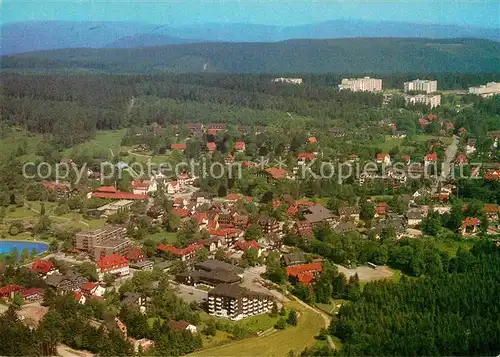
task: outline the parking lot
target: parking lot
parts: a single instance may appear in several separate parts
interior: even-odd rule
[[[347,268],[341,265],[337,265],[338,271],[342,273],[348,278],[356,274],[357,272],[360,281],[371,281],[381,279],[390,278],[394,273],[386,266],[379,266],[375,269],[368,266],[362,266],[354,268]]]
[[[200,290],[195,288],[195,287],[182,284],[179,284],[173,283],[174,290],[178,296],[179,296],[184,300],[189,303],[193,301],[200,303],[204,300],[207,299],[208,295],[207,291]]]

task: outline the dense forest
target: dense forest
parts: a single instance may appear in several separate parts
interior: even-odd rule
[[[330,331],[345,342],[342,354],[355,356],[360,355],[495,355],[500,351],[500,304],[498,298],[500,291],[500,278],[498,274],[500,267],[500,249],[497,244],[490,242],[480,242],[469,253],[459,258],[457,272],[418,279],[403,278],[399,284],[379,282],[366,284],[360,299],[342,307],[337,318],[332,321]]]
[[[497,72],[500,67],[500,47],[498,42],[478,39],[439,39],[355,38],[356,39],[293,40],[278,42],[242,43],[196,43],[154,47],[115,49],[69,49],[35,52],[11,56],[4,56],[2,66],[7,69],[86,70],[122,73],[162,73],[169,72],[180,73],[199,72],[218,73],[264,73],[307,72],[311,73],[346,72],[354,73],[435,72],[451,71],[461,73]]]
[[[382,94],[354,93],[336,90],[335,84],[340,80],[341,75],[309,75],[305,80],[311,84],[296,86],[271,84],[268,76],[235,75],[231,76],[210,74],[204,75],[121,76],[105,75],[34,75],[4,74],[0,125],[18,126],[32,132],[51,134],[59,147],[70,147],[93,137],[96,130],[117,129],[132,125],[139,126],[147,125],[155,122],[163,126],[191,122],[221,122],[251,125],[289,125],[291,113],[303,119],[303,128],[324,131],[333,127],[343,127],[349,130],[390,117],[401,120],[404,127],[408,126],[407,118],[417,119],[414,113],[401,111],[405,104],[396,98],[382,109]],[[450,108],[442,107],[437,111],[469,129],[474,126],[478,131],[496,130],[496,122],[490,116],[499,114],[500,108],[498,101],[464,97],[464,101],[474,102],[476,108],[464,110],[459,113]],[[469,74],[452,76],[441,74],[433,77],[439,80],[442,88],[461,88],[495,79],[497,75]],[[408,74],[397,74],[383,77],[391,86],[401,87],[404,80],[416,77]],[[417,108],[426,113],[428,108]],[[423,79],[431,74],[421,74]]]

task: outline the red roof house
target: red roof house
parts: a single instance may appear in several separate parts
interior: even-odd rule
[[[177,257],[179,257],[183,260],[191,258],[199,249],[203,248],[203,244],[195,243],[192,244],[185,248],[178,248],[174,246],[166,244],[161,244],[157,246],[157,249],[163,252],[168,252],[172,254]]]
[[[183,143],[175,143],[171,144],[171,150],[175,150],[184,151],[186,149],[186,145]]]
[[[279,168],[275,168],[273,167],[271,168],[267,168],[265,171],[274,179],[282,179],[286,177],[287,173],[287,171],[283,169]]]
[[[424,161],[427,162],[437,162],[438,158],[438,157],[437,153],[433,152],[435,153],[429,153],[425,155]]]
[[[455,164],[459,165],[468,163],[468,159],[466,155],[462,153],[463,154],[458,155],[455,161]]]
[[[234,149],[239,152],[245,151],[245,142],[241,141],[237,141],[236,143],[235,141]]]
[[[314,144],[318,142],[316,138],[317,137],[311,136],[313,137],[310,137],[307,139],[308,143]]]
[[[118,274],[124,276],[129,274],[129,262],[126,258],[119,254],[113,254],[108,256],[103,257],[97,261],[98,270],[100,274],[108,273],[113,274]]]
[[[19,292],[24,289],[22,286],[14,284],[10,284],[2,287],[0,287],[0,297],[3,297],[12,298],[16,292]]]
[[[253,248],[259,251],[260,251],[261,247],[260,246],[255,240],[250,241],[246,241],[242,240],[244,241],[238,241],[235,243],[235,247],[240,250],[245,251],[249,249],[249,248]]]
[[[134,247],[130,249],[126,256],[126,258],[130,261],[134,263],[141,262],[145,260],[146,260],[146,256],[143,251],[139,248],[138,247]]]
[[[215,151],[217,147],[215,142],[208,142],[207,144],[207,148],[209,152],[211,152]]]
[[[375,208],[375,214],[378,216],[383,216],[387,215],[388,208],[388,204],[385,202],[380,202]]]
[[[111,186],[101,186],[96,191],[92,192],[91,196],[97,198],[109,199],[124,200],[143,200],[148,198],[148,196],[144,194],[134,194],[134,193],[118,191],[115,187]]]
[[[315,154],[313,153],[309,153],[301,152],[303,153],[298,153],[298,160],[303,162],[306,161],[311,161],[315,159]]]

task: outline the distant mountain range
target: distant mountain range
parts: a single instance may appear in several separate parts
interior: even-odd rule
[[[78,70],[120,73],[209,72],[236,73],[323,73],[327,72],[348,73],[376,73],[411,72],[415,73],[446,72],[500,72],[500,42],[476,39],[433,39],[411,38],[351,38],[328,40],[293,40],[277,42],[214,42],[192,43],[140,48],[70,49],[54,50],[34,52],[2,57],[2,67],[6,69],[39,70],[68,70],[73,71]],[[130,41],[121,42],[120,47],[135,42],[137,37],[132,36]],[[156,38],[157,43],[162,38]]]
[[[76,48],[127,48],[201,42],[275,42],[293,39],[319,39],[383,37],[416,38],[474,38],[500,41],[500,29],[483,28],[448,25],[419,24],[399,22],[383,22],[352,20],[335,20],[322,23],[292,26],[281,26],[246,24],[209,24],[174,27],[166,25],[156,25],[140,23],[110,22],[66,22],[60,21],[38,22],[28,22],[7,24],[1,27],[1,53],[5,55],[51,49]]]

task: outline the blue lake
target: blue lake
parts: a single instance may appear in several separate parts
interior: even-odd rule
[[[19,253],[20,254],[26,247],[30,254],[34,248],[38,253],[42,253],[48,250],[48,244],[44,243],[37,242],[21,241],[8,241],[0,240],[0,255],[10,254],[16,247]]]

